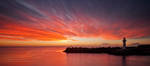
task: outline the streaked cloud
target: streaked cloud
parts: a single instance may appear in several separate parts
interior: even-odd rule
[[[150,18],[149,20],[150,15],[149,10],[150,12],[150,8],[148,7],[150,2],[149,2],[145,0],[142,1],[138,0],[115,0],[117,1],[109,0],[110,1],[102,0],[88,0],[84,1],[78,0],[13,0],[15,1],[9,0],[2,0],[0,3],[0,39],[7,39],[11,40],[28,41],[36,40],[43,41],[52,41],[67,40],[69,39],[75,42],[76,42],[80,41],[75,39],[71,39],[72,37],[89,38],[101,38],[105,40],[119,40],[124,36],[130,39],[141,39],[146,37],[149,38],[150,36],[150,28],[149,23],[150,25]]]

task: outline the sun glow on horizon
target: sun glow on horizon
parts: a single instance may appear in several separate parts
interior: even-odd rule
[[[71,40],[60,40],[58,42],[66,43]]]
[[[138,4],[141,2],[127,1],[125,3],[121,1],[114,2],[102,0],[88,0],[84,1],[72,0],[65,0],[61,1],[57,0],[37,0],[39,1],[31,0],[21,0],[9,1],[9,0],[4,1],[0,2],[0,46],[31,46],[60,46],[81,45],[92,45],[92,46],[104,44],[114,45],[117,44],[122,44],[122,38],[126,36],[128,40],[127,43],[130,44],[138,43],[143,44],[150,44],[149,39],[150,41],[150,19],[147,18],[150,16],[146,15],[150,13],[148,11],[150,7],[146,7],[145,4]]]

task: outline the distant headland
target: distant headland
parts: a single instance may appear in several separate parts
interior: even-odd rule
[[[106,53],[116,55],[150,55],[150,45],[140,45],[136,47],[126,47],[126,41],[127,41],[125,37],[124,37],[122,41],[123,43],[123,47],[104,47],[94,48],[90,48],[76,47],[69,47],[64,50],[64,52],[69,53]]]

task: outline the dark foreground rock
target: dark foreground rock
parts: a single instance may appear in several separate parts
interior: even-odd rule
[[[144,46],[146,45],[140,45],[142,46],[134,47],[128,47],[125,49],[119,48],[121,47],[117,47],[109,48],[111,47],[107,48],[83,48],[79,47],[81,48],[76,47],[68,48],[65,49],[64,52],[69,53],[106,53],[116,55],[150,55],[150,45]]]

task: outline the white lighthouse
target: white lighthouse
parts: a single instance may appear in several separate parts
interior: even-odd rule
[[[124,37],[122,41],[123,41],[123,49],[126,49],[126,41],[127,41],[125,37]]]

